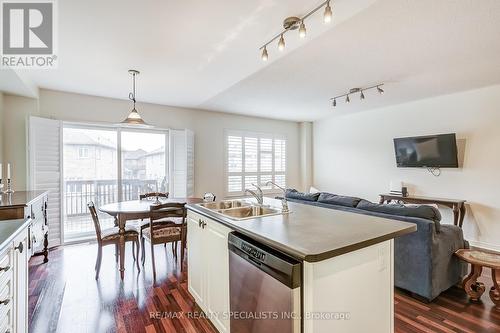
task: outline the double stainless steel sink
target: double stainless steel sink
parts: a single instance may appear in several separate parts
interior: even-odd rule
[[[199,206],[209,209],[216,213],[220,214],[228,218],[235,220],[243,220],[258,217],[262,217],[282,214],[282,210],[274,207],[256,205],[256,204],[242,200],[227,200],[223,201],[204,203],[199,204]]]

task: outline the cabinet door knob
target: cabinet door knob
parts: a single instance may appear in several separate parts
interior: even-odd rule
[[[8,265],[4,267],[0,267],[0,272],[3,271],[8,271],[10,269],[10,265]]]
[[[203,221],[201,227],[202,225],[203,230],[207,224],[207,223]]]
[[[6,299],[2,301],[0,301],[0,304],[5,305],[9,304],[10,303],[10,299]]]
[[[200,218],[198,221],[199,227],[202,227],[203,222]]]
[[[24,246],[22,242],[21,241],[17,247],[15,247],[15,250],[17,250],[21,253],[23,253]]]

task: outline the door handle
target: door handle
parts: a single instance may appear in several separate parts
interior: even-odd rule
[[[12,266],[8,265],[4,267],[0,267],[0,272],[3,271],[8,271],[11,267]]]
[[[18,252],[23,253],[24,246],[22,242],[20,242],[18,246],[13,249],[20,251]]]
[[[9,298],[2,301],[0,301],[0,304],[5,305],[9,304],[10,303],[10,299]]]
[[[198,221],[199,228],[200,227],[202,227],[203,222],[200,218]]]
[[[202,224],[202,228],[204,229],[207,224],[207,223],[203,221]]]

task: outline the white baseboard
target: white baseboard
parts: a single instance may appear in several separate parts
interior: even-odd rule
[[[480,248],[486,250],[497,252],[500,252],[500,245],[477,241],[468,240],[469,244],[473,247]]]

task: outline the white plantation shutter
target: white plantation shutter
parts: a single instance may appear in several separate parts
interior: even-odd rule
[[[170,137],[169,141],[170,147],[169,151],[170,155],[169,171],[170,183],[169,187],[170,193],[170,197],[177,198],[190,197],[194,195],[194,133],[189,130],[169,130]]]
[[[286,139],[280,136],[275,136],[271,134],[254,133],[237,131],[226,131],[225,137],[226,139],[226,194],[230,196],[233,195],[243,195],[245,189],[254,187],[251,184],[259,184],[263,190],[271,191],[276,190],[274,186],[265,186],[265,182],[272,181],[283,187],[286,187]]]
[[[61,164],[62,125],[61,121],[36,117],[30,117],[29,122],[29,136],[28,140],[29,160],[29,172],[30,176],[29,183],[32,190],[49,190],[48,205],[49,248],[62,244],[61,211],[61,177],[62,179]]]

